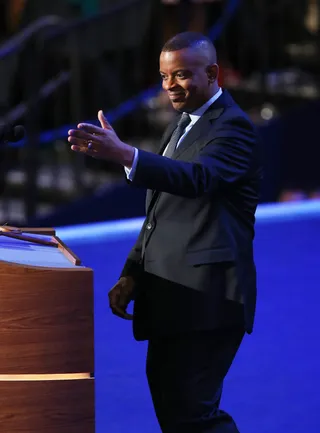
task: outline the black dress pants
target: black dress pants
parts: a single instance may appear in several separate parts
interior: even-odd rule
[[[219,408],[224,379],[233,361],[244,335],[244,330],[240,327],[224,329],[209,331],[195,331],[183,335],[149,339],[147,362],[147,377],[157,418],[163,433],[239,433],[237,428],[231,416]]]

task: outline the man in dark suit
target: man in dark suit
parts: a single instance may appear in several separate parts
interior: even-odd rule
[[[160,74],[173,106],[179,114],[165,132],[158,155],[135,149],[121,141],[100,111],[98,115],[102,128],[82,123],[68,133],[73,150],[121,163],[125,168],[127,177],[132,184],[147,189],[146,218],[136,244],[130,253],[118,282],[109,293],[110,306],[115,315],[128,319],[133,318],[126,311],[129,302],[134,299],[133,327],[136,340],[149,340],[147,362],[147,376],[158,421],[164,433],[216,433],[239,432],[230,415],[219,409],[223,382],[246,331],[252,333],[256,296],[256,274],[253,256],[254,226],[261,172],[257,139],[254,125],[225,90],[220,89],[217,82],[218,70],[215,50],[210,40],[200,34],[187,32],[177,35],[164,45],[160,58]]]

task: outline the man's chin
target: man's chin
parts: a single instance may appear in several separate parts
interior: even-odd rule
[[[171,100],[171,103],[174,109],[178,111],[185,111],[186,106],[186,104],[187,106],[186,101],[177,101]]]

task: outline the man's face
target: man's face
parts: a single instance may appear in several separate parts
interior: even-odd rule
[[[192,112],[201,106],[210,99],[213,94],[213,82],[215,81],[217,73],[217,65],[212,66],[208,65],[208,62],[204,56],[196,52],[194,49],[187,48],[176,51],[166,52],[161,52],[160,59],[160,74],[162,78],[162,86],[167,92],[174,109],[178,111]]]

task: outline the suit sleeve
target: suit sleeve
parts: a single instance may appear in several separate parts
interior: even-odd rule
[[[120,275],[120,277],[128,276],[132,277],[137,280],[143,271],[143,265],[141,264],[142,248],[143,238],[145,229],[146,221],[145,220],[141,229],[137,240],[130,252]]]
[[[188,198],[195,198],[207,194],[211,194],[224,185],[229,185],[237,182],[246,176],[251,168],[253,150],[256,143],[256,134],[250,122],[244,118],[235,118],[221,126],[215,138],[211,140],[202,148],[194,162],[187,162],[172,159],[140,150],[135,173],[132,184],[138,186]]]

